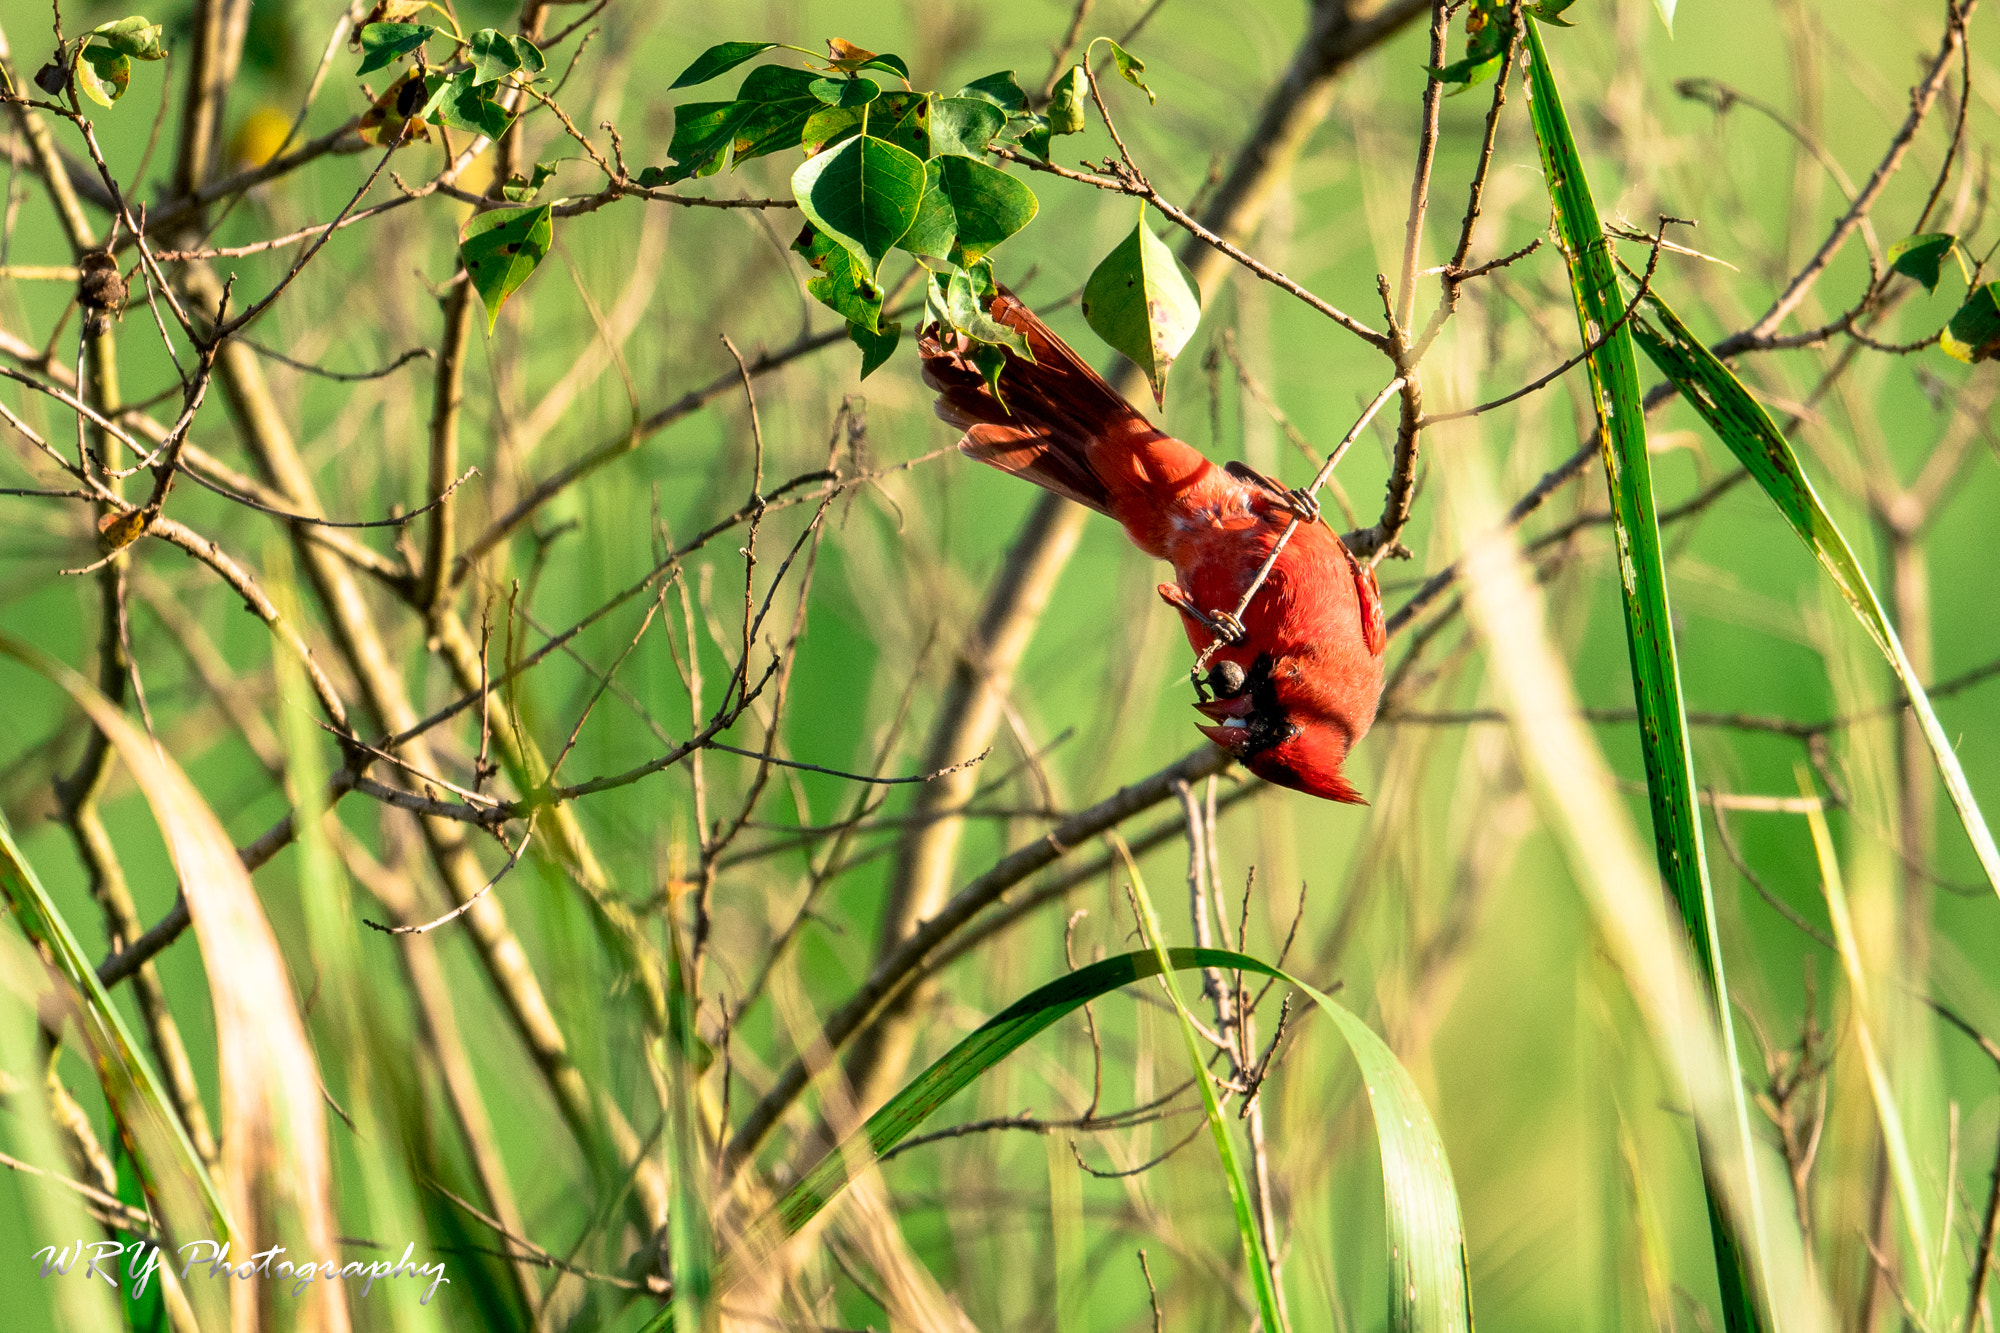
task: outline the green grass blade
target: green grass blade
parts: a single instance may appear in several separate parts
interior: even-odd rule
[[[1021,1045],[1084,1004],[1169,967],[1178,970],[1216,967],[1271,977],[1308,995],[1333,1021],[1359,1064],[1377,1130],[1384,1177],[1389,1251],[1391,1328],[1400,1333],[1470,1333],[1471,1321],[1459,1203],[1443,1145],[1415,1084],[1387,1046],[1366,1024],[1317,989],[1258,959],[1224,950],[1173,948],[1135,952],[1108,958],[1065,975],[1030,993],[979,1028],[919,1075],[857,1132],[810,1170],[761,1227],[773,1242],[796,1232],[838,1195],[853,1173],[894,1147],[938,1108]]]
[[[1738,1068],[1723,961],[1714,929],[1715,911],[1705,861],[1654,501],[1636,358],[1629,327],[1618,327],[1626,309],[1617,271],[1536,23],[1526,19],[1530,108],[1560,241],[1567,258],[1582,337],[1603,344],[1586,361],[1599,428],[1613,515],[1624,614],[1658,860],[1714,998],[1729,1067]],[[1762,1326],[1739,1237],[1720,1206],[1713,1182],[1706,1182],[1727,1328],[1738,1333]],[[1748,1111],[1739,1081],[1732,1081],[1735,1118],[1744,1163],[1755,1160]],[[1754,1170],[1748,1174],[1751,1234],[1761,1235],[1761,1209]]]
[[[1127,852],[1125,860],[1145,937],[1158,963],[1163,986],[1174,1009],[1195,1082],[1201,1093],[1205,1115],[1219,1154],[1246,1263],[1265,1333],[1287,1328],[1278,1298],[1276,1279],[1267,1258],[1268,1252],[1254,1213],[1248,1181],[1234,1147],[1233,1137],[1209,1076],[1202,1043],[1172,977],[1172,967],[1161,923],[1134,863]]]
[[[1933,1251],[1935,1243],[1930,1233],[1909,1142],[1876,1034],[1882,1030],[1839,867],[1825,815],[1816,803],[1807,807],[1807,816],[1837,949],[1852,995],[1854,1029],[1897,1197],[1919,1272],[1927,1316],[1935,1296]],[[1797,775],[1802,794],[1816,795],[1809,772],[1801,764]]]
[[[80,1001],[71,1011],[85,1039],[109,1106],[133,1143],[133,1158],[165,1230],[176,1245],[235,1234],[219,1192],[165,1096],[158,1079],[62,915],[15,842],[4,818],[0,818],[0,888],[26,935],[43,946]],[[214,1319],[220,1327],[228,1322],[226,1292],[208,1290],[217,1284],[191,1283],[187,1293],[205,1327]]]
[[[1633,335],[1663,375],[1673,382],[1767,494],[1834,581],[1858,619],[1892,667],[1914,710],[1950,797],[1992,888],[2000,895],[2000,852],[1970,788],[1964,770],[1890,621],[1845,538],[1829,516],[1786,438],[1768,413],[1730,369],[1694,337],[1658,293],[1649,291],[1645,309],[1631,320]]]

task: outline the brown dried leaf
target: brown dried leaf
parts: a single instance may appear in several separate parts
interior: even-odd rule
[[[826,43],[829,50],[829,64],[834,69],[850,72],[855,71],[876,58],[878,53],[867,50],[841,38],[827,38]]]

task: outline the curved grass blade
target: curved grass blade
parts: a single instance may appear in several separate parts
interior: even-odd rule
[[[1961,764],[1888,617],[1842,533],[1827,512],[1787,440],[1770,415],[1728,367],[1695,338],[1658,294],[1649,290],[1644,310],[1631,320],[1632,333],[1662,374],[1674,383],[1767,494],[1828,573],[1894,671],[1917,717],[1947,790],[1991,886],[2000,895],[2000,851],[1972,793]]]
[[[1644,415],[1630,328],[1620,324],[1627,310],[1612,256],[1536,23],[1527,18],[1527,75],[1531,117],[1540,149],[1558,236],[1568,263],[1581,332],[1586,344],[1603,342],[1586,360],[1599,427],[1616,537],[1621,593],[1658,859],[1713,996],[1729,1068],[1739,1068],[1731,1023],[1729,996],[1693,792],[1694,779],[1651,482]],[[1747,1224],[1753,1236],[1762,1236],[1762,1209],[1754,1170],[1747,1174],[1750,1217],[1732,1220],[1723,1210],[1714,1181],[1705,1180],[1726,1326],[1733,1333],[1764,1327],[1737,1225]],[[1755,1159],[1748,1112],[1739,1080],[1730,1083],[1742,1161]]]
[[[1235,1150],[1233,1138],[1217,1098],[1197,1032],[1172,976],[1172,967],[1161,923],[1136,865],[1121,839],[1116,842],[1125,863],[1145,938],[1151,946],[1187,1052],[1193,1079],[1201,1093],[1205,1115],[1221,1162],[1244,1255],[1265,1333],[1281,1333],[1287,1326],[1277,1292],[1277,1279],[1268,1258],[1270,1249],[1254,1214],[1248,1181]],[[1403,1327],[1395,1318],[1401,1282],[1390,1282],[1392,1326]]]
[[[112,1114],[136,1147],[132,1159],[169,1240],[177,1244],[206,1239],[223,1240],[237,1234],[217,1187],[186,1135],[155,1074],[65,920],[14,841],[4,819],[0,817],[0,889],[28,938],[43,946],[79,1001],[71,1011],[86,1042]],[[208,1290],[214,1283],[193,1283],[187,1294],[204,1326],[228,1323],[226,1292]]]
[[[0,652],[38,672],[68,693],[113,746],[153,812],[190,909],[191,921],[207,970],[219,1055],[225,1182],[234,1223],[227,1235],[251,1251],[260,1243],[295,1242],[307,1254],[332,1254],[339,1231],[333,1212],[331,1159],[317,1066],[300,1017],[282,951],[241,861],[214,813],[178,765],[75,671],[11,637],[0,635]],[[347,1292],[338,1282],[316,1282],[301,1299],[299,1323],[334,1333],[349,1328]],[[241,1290],[230,1294],[234,1305],[256,1298]],[[197,1233],[180,1243],[211,1238]]]
[[[1386,1045],[1366,1024],[1314,987],[1256,958],[1224,950],[1176,947],[1164,950],[1164,965],[1176,970],[1219,968],[1268,976],[1307,995],[1331,1018],[1358,1061],[1376,1125],[1384,1177],[1389,1246],[1392,1328],[1398,1333],[1470,1333],[1471,1323],[1460,1210],[1444,1147],[1415,1084]],[[1111,957],[1064,975],[1030,993],[976,1030],[912,1081],[848,1140],[828,1153],[750,1234],[752,1255],[798,1231],[840,1193],[851,1177],[906,1137],[943,1104],[1028,1040],[1086,1003],[1162,971],[1162,954],[1147,950]],[[647,1329],[670,1328],[671,1305]],[[725,1290],[730,1282],[726,1273],[716,1287]]]

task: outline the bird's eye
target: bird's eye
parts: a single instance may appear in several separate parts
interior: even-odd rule
[[[1217,698],[1230,698],[1240,694],[1244,687],[1246,676],[1244,668],[1239,663],[1224,660],[1211,669],[1206,678],[1206,685]]]

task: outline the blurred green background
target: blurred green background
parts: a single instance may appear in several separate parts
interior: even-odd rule
[[[1689,1125],[1497,728],[1396,718],[1488,702],[1463,622],[1448,621],[1358,753],[1351,775],[1375,803],[1366,810],[1268,790],[1223,816],[1225,887],[1255,868],[1249,950],[1273,957],[1306,885],[1293,967],[1365,1015],[1424,1089],[1461,1190],[1475,1306],[1482,1329],[1707,1327],[1714,1272]],[[1674,91],[1687,78],[1716,79],[1783,109],[1854,181],[1875,169],[1941,29],[1943,5],[1683,0],[1672,33],[1646,0],[1581,0],[1547,37],[1606,217],[1649,231],[1661,212],[1699,220],[1658,284],[1706,337],[1748,325],[1846,207],[1839,184],[1781,126],[1741,106],[1723,115]],[[633,199],[564,222],[467,370],[468,532],[501,500],[731,367],[719,333],[749,354],[832,317],[803,296],[790,215],[652,207]],[[1088,1310],[1075,1328],[1147,1328],[1142,1245],[1172,1329],[1245,1326],[1223,1183],[1204,1136],[1142,1176],[1084,1181],[1078,1242],[1051,1219],[1050,1172],[1075,1172],[1065,1134],[958,1138],[896,1159],[883,1174],[906,1243],[981,1329],[1055,1328],[1058,1268],[1082,1265]],[[957,641],[1035,495],[952,454],[844,495],[829,513],[781,729],[785,752],[803,761],[871,770],[888,743],[887,772],[913,772]],[[1991,572],[2000,565],[1991,368],[1865,352],[1793,435],[1831,507],[1885,584],[1882,534],[1864,502],[1884,460],[1907,482],[1954,430],[1977,440],[1923,537],[1932,680],[1946,680],[1998,657]],[[1668,537],[1689,708],[1813,720],[1879,709],[1892,680],[1806,553],[1754,486],[1730,491]],[[1109,521],[1092,520],[1018,672],[1012,700],[1062,808],[1078,809],[1187,752],[1189,654],[1152,587],[1162,575]],[[674,101],[664,88],[693,55],[721,39],[839,37],[908,58],[916,87],[949,90],[995,69],[1039,87],[1071,6],[1025,3],[614,4],[561,96],[578,126],[617,125],[634,169],[663,161]],[[751,484],[747,417],[739,395],[689,416],[567,493],[474,580],[503,605],[517,579],[541,628],[566,627],[653,566],[656,536],[681,540],[739,504]],[[1367,318],[1399,258],[1426,58],[1416,26],[1358,62],[1293,167],[1249,249],[1325,297]],[[1318,1020],[1286,1048],[1265,1100],[1294,1323],[1344,1331],[1382,1322],[1381,1184],[1352,1064]],[[1871,719],[1829,734],[1826,761],[1853,798],[1832,820],[1861,926],[1890,966],[1900,931],[1922,934],[1928,961],[1910,985],[2000,1033],[2000,915],[1948,805],[1933,796],[1925,870],[1898,860],[1896,725]],[[1759,1034],[1787,1047],[1807,1012],[1834,1034],[1826,1127],[1814,1178],[1820,1270],[1847,1328],[1860,1326],[1875,1135],[1837,962],[1754,893],[1709,839],[1753,1089],[1766,1082]],[[1386,373],[1374,353],[1282,293],[1238,273],[1211,300],[1167,392],[1163,426],[1298,483],[1310,474],[1226,361],[1211,379],[1202,359],[1225,332],[1304,437],[1324,449],[1345,431]],[[1186,201],[1234,154],[1304,23],[1297,0],[1166,1],[1131,43],[1160,102],[1107,85],[1132,153],[1169,197]],[[280,783],[220,716],[150,601],[175,601],[206,629],[259,713],[306,706],[270,685],[268,635],[223,588],[166,546],[142,543],[133,636],[161,739],[241,845],[288,808]],[[380,365],[436,337],[463,206],[440,196],[339,233],[255,337],[301,360],[346,370]],[[591,1225],[619,1186],[564,1130],[465,942],[435,939],[530,1235],[558,1255],[583,1235],[579,1263],[619,1272],[630,1246]],[[497,889],[586,1075],[629,1109],[654,1104],[630,984],[561,871],[531,856]],[[268,370],[330,511],[358,518],[421,503],[429,362],[359,386]],[[865,396],[867,465],[886,466],[941,448],[951,433],[933,418],[908,347],[863,386],[844,342],[758,381],[768,479],[821,468],[843,396]],[[1891,1053],[1926,1182],[1969,1247],[2000,1132],[1994,1067],[1968,1040],[1930,1020],[1904,1022]],[[1434,359],[1432,402],[1464,407],[1522,384],[1575,349],[1565,277],[1553,245],[1473,291]],[[95,543],[80,507],[11,498],[0,530],[0,628],[89,671],[96,649]],[[49,684],[8,665],[0,801],[88,951],[101,956],[102,923],[54,821],[50,773],[74,762],[79,717]],[[577,808],[618,893],[655,914],[689,870],[696,833],[683,769],[587,800]],[[1058,305],[1132,224],[1133,202],[1039,176],[1040,217],[995,256],[1001,278],[1037,307]],[[786,993],[822,1015],[867,976],[894,827],[862,842],[801,933]],[[1627,662],[1603,527],[1586,529],[1548,570],[1552,626],[1586,704],[1630,705]],[[954,965],[925,1017],[922,1057],[1063,969],[1065,909],[1047,908]],[[1511,495],[1575,450],[1589,392],[1581,376],[1427,442],[1429,470],[1484,451]],[[790,917],[813,863],[802,849],[757,858],[720,875],[708,997],[741,995]],[[228,115],[291,115],[324,46],[335,10],[258,0]],[[1091,1048],[1071,1020],[963,1095],[934,1125],[1033,1110],[1075,1115],[1090,1096]],[[372,1058],[410,1115],[391,1128],[435,1135],[440,1171],[463,1171],[427,1071],[408,1061],[412,1036],[393,947],[363,932],[383,1044]],[[1169,1024],[1130,997],[1099,1004],[1106,1107],[1164,1092],[1183,1076]],[[1474,260],[1525,245],[1549,223],[1519,88],[1511,91]],[[325,158],[235,206],[215,235],[241,245],[332,216],[374,155]],[[1825,920],[1806,822],[1797,813],[1733,810],[1729,830],[1768,889],[1813,921]],[[28,1257],[47,1238],[25,1198],[37,1186],[0,1173],[0,1303],[16,1328],[55,1326],[51,1282]],[[1696,732],[1703,786],[1747,796],[1797,795],[1798,740],[1710,726]],[[518,431],[529,411],[593,347],[595,319],[658,268],[620,364],[592,377],[528,456]],[[1446,101],[1427,263],[1443,262],[1462,208],[1486,87]],[[176,890],[144,801],[120,775],[105,814],[145,919],[156,919]],[[1734,467],[1684,407],[1654,417],[1656,482],[1667,510]],[[852,784],[810,772],[776,778],[745,848],[845,816]],[[607,698],[564,767],[570,781],[643,763],[662,748],[627,702]],[[688,693],[657,630],[624,660],[619,683],[677,738],[688,731]],[[569,735],[592,679],[554,657],[520,688],[526,721],[552,754]],[[2000,792],[1992,685],[1938,702],[1976,793]],[[478,1226],[424,1195],[453,1283],[436,1327],[477,1327]],[[1928,124],[1877,210],[1886,245],[1908,230],[1941,163],[1955,100]],[[1964,230],[1978,256],[1986,218],[1986,150],[1996,125],[1991,47],[1976,25],[1967,159],[1976,163]],[[198,1071],[215,1067],[202,960],[191,937],[158,962]],[[145,65],[116,109],[95,115],[111,164],[129,176],[145,152],[164,72]],[[796,1037],[767,997],[732,1033],[738,1116]],[[5,239],[9,266],[69,263],[38,183],[16,171]],[[316,962],[305,944],[294,852],[255,876],[310,1013]],[[1415,555],[1381,568],[1391,611],[1454,554],[1427,482],[1406,540]],[[1841,345],[1748,358],[1739,368],[1786,412],[1841,354]],[[191,487],[174,512],[262,565],[270,521]],[[350,798],[341,817],[389,874],[430,873],[409,825]],[[1076,955],[1133,948],[1122,892],[1106,879],[1078,888]],[[60,283],[0,282],[0,326],[39,345],[56,328],[69,292]],[[120,328],[121,379],[137,400],[172,383],[150,316],[135,305]],[[1134,1166],[1199,1121],[1186,1116],[1075,1143],[1097,1168]],[[975,821],[959,858],[961,883],[1046,826],[1028,814]],[[1957,307],[1964,285],[1951,269],[1876,335],[1895,342],[1931,333]],[[1388,426],[1363,438],[1337,477],[1365,523],[1387,472]],[[419,705],[456,693],[423,649],[423,625],[384,616]],[[1868,276],[1861,243],[1849,243],[1794,327],[1838,313]],[[0,4],[15,69],[33,70],[51,44],[47,10]],[[734,536],[694,561],[725,628],[742,597]],[[306,123],[309,137],[366,106],[343,49]],[[1602,472],[1561,490],[1523,531],[1536,535],[1603,509]],[[614,1289],[566,1295],[572,1328],[629,1328],[644,1320]],[[1004,732],[990,805],[1026,809],[1043,800]],[[690,188],[782,197],[788,153]],[[1644,822],[1643,776],[1630,723],[1596,729]],[[554,190],[597,187],[545,116],[530,122],[535,157],[565,162]],[[640,602],[584,633],[577,650],[611,663],[638,628]],[[827,1266],[834,1323],[885,1326],[871,1299]],[[357,1303],[363,1327],[405,1327],[412,1297],[391,1288]],[[1157,897],[1174,902],[1186,854],[1173,840],[1144,861]],[[195,428],[210,453],[245,467],[219,404]],[[219,262],[254,295],[283,273],[284,257]],[[1069,302],[1050,321],[1101,367],[1112,361]],[[706,764],[725,810],[753,767],[723,755]],[[1084,31],[1123,34],[1143,7],[1101,0]],[[54,441],[70,424],[12,386],[0,392]],[[391,163],[413,187],[438,169],[437,145],[406,149]],[[48,471],[14,438],[6,485],[47,484]],[[768,1160],[783,1176],[810,1160],[802,1121]],[[63,1072],[102,1132],[102,1104],[82,1058]],[[1057,159],[1110,150],[1095,120]],[[506,24],[512,10],[464,3],[466,27]],[[810,511],[770,521],[766,560]],[[711,705],[724,651],[701,635]],[[70,6],[71,31],[123,11]],[[352,1147],[341,1147],[346,1199],[356,1194]]]

